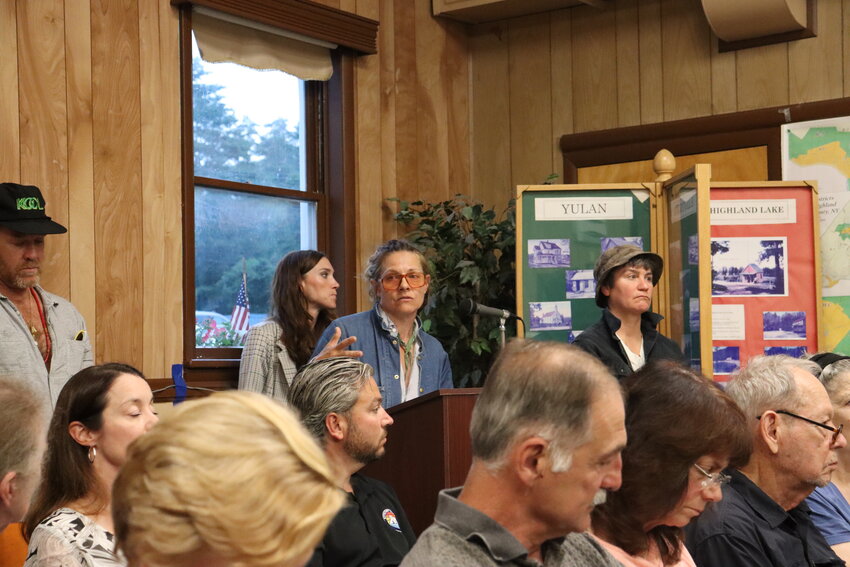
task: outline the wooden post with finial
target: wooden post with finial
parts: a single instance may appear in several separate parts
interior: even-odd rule
[[[669,150],[661,149],[655,156],[653,162],[653,169],[656,175],[656,193],[657,197],[655,230],[653,234],[653,241],[657,252],[665,258],[668,245],[667,204],[661,190],[662,183],[672,178],[676,163],[675,157]],[[664,272],[659,282],[654,305],[654,309],[662,313],[669,313],[670,299],[668,295],[668,278],[669,274]],[[665,334],[669,334],[669,319],[664,319],[659,326],[659,331]]]
[[[653,162],[653,169],[656,174],[656,182],[663,182],[670,179],[675,169],[676,162],[675,158],[671,152],[665,149],[661,149],[655,156]]]

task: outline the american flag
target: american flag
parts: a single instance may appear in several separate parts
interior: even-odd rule
[[[231,320],[231,329],[240,332],[246,332],[249,328],[249,320],[250,308],[247,293],[245,273],[243,275],[242,282],[237,296],[236,303],[233,310]]]

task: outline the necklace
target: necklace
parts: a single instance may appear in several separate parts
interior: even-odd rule
[[[413,366],[413,357],[416,338],[416,334],[412,334],[408,341],[403,341],[399,333],[399,345],[403,355],[405,384],[405,389],[409,384]]]
[[[39,311],[37,301],[34,296],[30,295],[28,303],[28,316],[26,322],[33,339],[38,343],[42,334],[42,330],[36,326],[36,324],[40,318],[38,314],[34,314],[33,311]]]
[[[28,310],[30,318],[25,321],[29,330],[41,353],[46,364],[48,364],[51,356],[51,343],[49,334],[46,333],[47,327],[43,305],[35,289],[30,288],[32,302]],[[33,306],[37,314],[33,314]],[[40,327],[36,325],[40,323]]]

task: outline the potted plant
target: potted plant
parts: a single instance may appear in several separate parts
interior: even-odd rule
[[[410,230],[405,237],[422,251],[430,264],[433,274],[430,297],[422,315],[423,329],[440,340],[450,358],[456,387],[480,387],[500,345],[499,318],[471,316],[460,313],[460,304],[467,299],[490,306],[511,311],[515,310],[515,207],[512,199],[503,213],[497,215],[495,210],[461,195],[457,195],[452,199],[436,203],[390,199],[400,204],[394,219]],[[512,322],[507,330],[508,337],[517,334]]]

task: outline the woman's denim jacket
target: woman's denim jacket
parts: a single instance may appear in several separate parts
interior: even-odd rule
[[[327,327],[316,345],[313,355],[317,355],[332,337],[336,327],[341,328],[341,340],[354,335],[358,340],[350,347],[364,352],[360,360],[372,366],[375,373],[374,378],[383,397],[382,405],[386,408],[402,403],[402,394],[399,347],[396,339],[389,334],[375,308],[370,310],[338,318]],[[441,388],[453,388],[452,373],[447,354],[438,340],[419,329],[420,347],[418,357],[420,383],[419,396]]]

